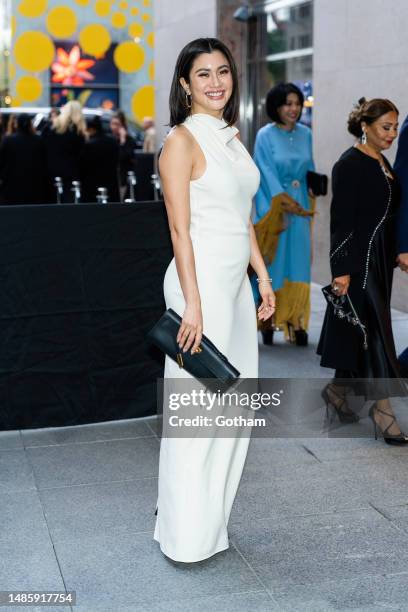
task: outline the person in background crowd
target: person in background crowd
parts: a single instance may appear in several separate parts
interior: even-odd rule
[[[45,202],[45,153],[44,144],[41,138],[35,134],[29,115],[24,113],[18,116],[16,133],[5,136],[0,146],[0,176],[2,180],[2,204],[39,204]]]
[[[299,88],[290,83],[282,83],[269,90],[266,99],[266,111],[271,121],[257,132],[253,157],[261,173],[261,184],[255,198],[256,207],[254,220],[259,243],[267,245],[266,251],[260,246],[268,266],[268,274],[273,280],[276,297],[276,310],[273,322],[269,320],[260,323],[264,344],[273,344],[273,328],[283,328],[290,341],[299,345],[306,345],[308,341],[307,331],[310,314],[311,250],[311,226],[312,204],[308,190],[306,176],[308,171],[314,171],[311,129],[299,123],[305,98]],[[259,301],[259,294],[256,282],[252,281],[255,301]]]
[[[87,133],[88,137],[80,157],[80,173],[82,189],[82,202],[97,202],[97,188],[102,187],[107,188],[109,202],[119,202],[119,145],[115,139],[104,134],[101,119],[97,115],[87,120]]]
[[[5,133],[6,136],[16,133],[17,129],[17,115],[13,113],[11,113],[8,118],[7,125]]]
[[[148,153],[156,153],[156,132],[154,122],[151,117],[144,117],[143,122],[144,137],[143,148],[143,152]]]
[[[5,134],[6,130],[6,119],[4,115],[0,113],[0,141],[2,140]]]
[[[60,109],[55,107],[50,109],[48,116],[44,122],[43,126],[41,130],[41,135],[44,136],[49,133],[49,132],[53,127],[54,120],[60,115]]]
[[[135,140],[128,134],[127,123],[125,115],[122,111],[118,111],[112,118],[110,122],[110,127],[113,137],[119,142],[119,167],[120,189],[120,198],[122,202],[124,200],[127,188],[127,172],[134,170],[133,165],[134,153],[136,146]]]
[[[401,203],[398,224],[398,255],[397,262],[400,269],[407,273],[408,271],[408,118],[407,116],[400,130],[397,153],[394,168],[399,180],[401,188]],[[408,346],[399,357],[399,361],[403,376],[408,378]]]
[[[395,416],[389,398],[406,396],[406,389],[399,381],[401,374],[395,350],[391,318],[391,296],[393,275],[397,254],[396,226],[400,197],[398,178],[381,152],[390,148],[398,133],[398,110],[392,102],[386,99],[375,99],[368,101],[363,98],[349,116],[348,129],[360,141],[343,153],[333,168],[332,183],[333,194],[330,225],[331,237],[330,263],[333,278],[331,291],[333,296],[347,296],[342,317],[336,316],[332,303],[328,303],[317,353],[321,355],[321,366],[335,369],[334,382],[327,385],[322,394],[327,406],[331,405],[341,421],[357,421],[359,417],[348,407],[346,396],[347,388],[355,389],[357,394],[373,400],[369,413],[376,431],[380,429],[386,444],[408,444],[408,437],[402,433]],[[361,324],[353,324],[357,317]],[[362,388],[362,393],[357,392],[357,388]],[[349,310],[353,316],[347,316]]]
[[[401,270],[408,273],[408,116],[404,122],[401,128],[398,142],[398,146],[394,168],[396,174],[397,174],[401,188],[401,203],[399,215],[398,232],[398,264]]]
[[[61,109],[61,113],[52,119],[52,127],[43,134],[46,149],[49,201],[56,202],[56,195],[54,185],[55,176],[61,177],[63,182],[63,194],[62,199],[63,203],[69,203],[74,201],[72,189],[72,180],[79,180],[79,158],[85,142],[86,126],[80,103],[76,101],[70,101]]]

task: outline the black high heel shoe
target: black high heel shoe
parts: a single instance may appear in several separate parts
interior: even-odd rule
[[[266,345],[270,346],[273,345],[273,339],[274,331],[272,328],[271,330],[263,331],[262,332],[263,344]]]
[[[296,331],[291,323],[287,323],[289,338],[290,343],[294,344],[297,346],[308,346],[308,333],[303,329],[297,329]]]
[[[341,423],[350,423],[357,422],[360,420],[359,416],[350,409],[344,396],[339,393],[334,389],[332,384],[329,383],[321,392],[321,396],[326,404],[326,417],[329,418],[329,406],[331,404]]]
[[[305,330],[301,329],[297,330],[294,330],[295,338],[295,344],[298,346],[307,346],[308,344],[308,334]]]
[[[374,402],[370,408],[369,412],[369,416],[373,422],[374,428],[374,435],[377,441],[378,437],[377,429],[379,429],[383,437],[385,443],[392,445],[403,445],[408,444],[408,437],[402,432],[399,434],[387,434],[390,428],[396,421],[396,417],[382,410],[377,406],[377,402]],[[390,424],[383,430],[381,428],[376,422],[374,414],[375,412],[380,413],[387,416],[391,418]]]

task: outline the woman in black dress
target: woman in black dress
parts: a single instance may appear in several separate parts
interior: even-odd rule
[[[363,98],[358,107],[349,115],[348,130],[360,140],[356,145],[345,151],[333,168],[332,180],[333,196],[331,208],[331,242],[330,261],[333,280],[331,294],[336,297],[348,295],[360,321],[366,329],[351,323],[347,316],[337,317],[332,305],[328,305],[317,353],[322,356],[321,366],[336,369],[334,383],[327,385],[322,394],[327,404],[331,404],[342,422],[352,422],[360,419],[347,405],[345,379],[371,379],[363,385],[366,398],[375,399],[369,411],[376,433],[379,428],[388,444],[407,444],[408,438],[401,432],[388,397],[406,395],[406,389],[399,380],[401,376],[395,350],[391,321],[391,294],[393,271],[397,264],[396,215],[399,204],[399,190],[396,177],[389,163],[381,152],[391,147],[398,133],[398,110],[390,100],[378,99],[367,101]],[[362,387],[351,380],[349,387],[356,389]],[[345,312],[352,311],[347,297]]]
[[[47,159],[47,167],[49,198],[51,202],[56,202],[56,194],[54,185],[56,177],[61,177],[63,185],[62,203],[72,203],[74,199],[72,181],[79,180],[80,174],[79,160],[85,142],[86,126],[80,103],[74,99],[62,107],[60,114],[53,118],[51,128],[45,130],[42,134],[45,144]]]

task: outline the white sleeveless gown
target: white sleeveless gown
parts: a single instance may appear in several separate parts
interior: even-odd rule
[[[228,127],[225,121],[201,113],[190,116],[183,124],[192,134],[198,143],[206,159],[206,170],[200,178],[190,182],[191,233],[202,309],[204,333],[241,373],[241,378],[258,378],[258,350],[256,312],[253,296],[247,273],[250,255],[249,222],[253,197],[259,186],[259,171],[242,143],[235,137],[238,131],[235,127]],[[246,457],[249,441],[249,436],[238,438],[161,438],[157,514],[154,536],[164,554],[174,560],[185,562],[197,562],[229,547],[227,525]],[[165,305],[183,316],[185,303],[175,264],[174,258],[166,271],[164,285]],[[166,358],[164,378],[186,377],[186,373],[170,358]]]

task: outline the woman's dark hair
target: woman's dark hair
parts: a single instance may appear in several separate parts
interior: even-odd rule
[[[95,115],[95,116],[88,117],[86,121],[87,128],[90,129],[94,130],[96,134],[102,134],[103,132],[103,128],[101,119],[99,116]]]
[[[30,116],[26,113],[23,113],[17,116],[17,131],[21,133],[32,135],[34,132]]]
[[[127,120],[125,113],[121,110],[117,110],[112,117],[118,119],[121,123],[123,128],[128,129]]]
[[[364,122],[368,125],[370,125],[376,121],[382,116],[390,112],[396,112],[399,116],[399,112],[397,108],[390,100],[377,98],[367,101],[363,96],[350,114],[348,120],[348,131],[359,139],[362,136],[363,132],[361,123]]]
[[[223,119],[231,126],[237,121],[239,114],[239,90],[238,75],[236,65],[230,50],[219,40],[215,38],[200,38],[190,42],[183,48],[178,57],[176,64],[172,82],[169,100],[170,112],[170,127],[183,123],[190,114],[190,110],[186,104],[186,94],[180,82],[180,78],[184,78],[187,83],[190,83],[190,74],[194,61],[199,55],[211,53],[214,51],[219,51],[225,56],[230,67],[233,84],[232,94],[225,107],[223,113]]]
[[[266,113],[271,120],[277,123],[281,123],[282,121],[279,115],[278,109],[287,103],[288,94],[296,94],[302,107],[304,104],[304,96],[301,90],[297,86],[292,83],[284,83],[282,82],[272,88],[268,93],[266,97]],[[300,119],[301,114],[300,112],[298,120]]]

